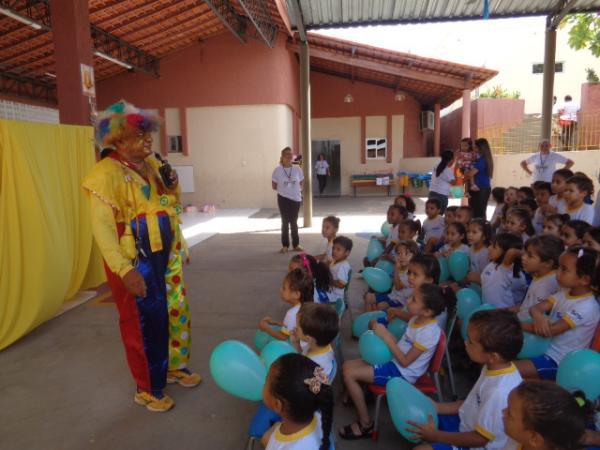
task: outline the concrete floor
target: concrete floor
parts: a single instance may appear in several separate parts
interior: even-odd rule
[[[216,234],[191,249],[192,262],[185,271],[191,305],[193,337],[191,367],[203,375],[204,382],[195,390],[170,385],[166,391],[176,402],[175,409],[165,414],[153,414],[133,403],[134,386],[126,364],[119,333],[117,311],[109,301],[90,301],[44,324],[0,354],[0,450],[158,449],[199,450],[204,449],[231,450],[244,448],[248,424],[257,405],[233,397],[220,390],[210,376],[208,362],[211,350],[224,339],[237,339],[250,344],[260,319],[266,315],[282,318],[286,308],[277,295],[290,255],[276,254],[279,245],[277,233]],[[315,215],[337,214],[343,217],[355,215],[373,215],[372,230],[379,228],[391,199],[378,197],[365,199],[339,198],[315,199]],[[346,442],[336,439],[336,448],[349,450],[371,447],[386,449],[409,448],[395,430],[384,406],[380,440],[376,445],[368,441]],[[368,242],[366,238],[350,234],[356,244],[350,259],[357,274]],[[356,314],[360,312],[365,283],[356,277],[351,284],[350,297]],[[301,234],[301,243],[308,252],[320,252],[323,244],[320,234]],[[357,356],[357,342],[350,340],[350,324],[346,316],[343,330],[345,358]],[[335,414],[335,429],[355,419],[353,410],[337,404]]]

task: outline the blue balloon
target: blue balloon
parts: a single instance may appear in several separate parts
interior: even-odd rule
[[[432,416],[436,427],[438,426],[438,420],[436,408],[432,400],[419,391],[419,390],[402,378],[397,377],[390,380],[387,384],[386,388],[388,405],[393,422],[398,432],[405,438],[413,443],[419,443],[420,439],[407,431],[415,427],[406,423],[409,421],[421,424],[427,424],[429,421],[429,416]]]
[[[448,259],[442,256],[437,258],[440,268],[440,272],[439,283],[441,283],[446,282],[449,278],[450,277],[450,273],[448,263]]]
[[[219,387],[232,395],[245,399],[253,401],[258,401],[262,400],[262,393],[266,378],[267,372],[265,366],[256,353],[247,345],[238,341],[230,340],[220,343],[212,352],[209,361],[209,366],[211,374],[213,378]]]
[[[256,348],[260,351],[270,342],[274,340],[272,336],[265,332],[261,330],[257,330],[253,341]],[[281,327],[273,325],[270,327],[275,330],[281,330]]]
[[[467,286],[470,290],[471,289],[476,292],[480,296],[478,297],[482,298],[482,289],[480,285],[476,283],[471,283]]]
[[[369,287],[378,293],[383,293],[387,292],[391,289],[392,285],[392,280],[388,274],[384,270],[373,267],[368,267],[363,270],[362,274],[363,278]]]
[[[450,189],[450,194],[451,194],[453,198],[462,198],[463,196],[463,187],[461,186],[452,186]]]
[[[384,259],[380,259],[375,266],[377,268],[383,270],[391,277],[392,277],[394,273],[395,267],[394,263],[391,262]]]
[[[491,304],[485,303],[480,306],[476,308],[462,320],[461,327],[461,333],[463,340],[467,340],[467,335],[468,323],[471,317],[475,312],[492,310],[496,309],[496,306]]]
[[[549,347],[551,343],[551,339],[545,338],[529,332],[523,332],[524,337],[523,344],[522,348],[517,357],[519,359],[529,359],[537,357],[545,354]]]
[[[391,224],[390,225],[387,221],[383,223],[381,227],[381,234],[385,237],[387,238],[389,235],[392,229],[393,228]]]
[[[471,312],[482,304],[481,297],[473,290],[469,288],[463,288],[458,291],[456,295],[457,299],[457,314],[459,318],[463,319]]]
[[[384,250],[384,248],[380,241],[376,239],[372,238],[369,243],[368,245],[367,252],[367,259],[371,262],[373,261],[383,254]]]
[[[359,338],[361,337],[363,333],[369,330],[369,322],[386,316],[387,314],[383,311],[373,311],[364,313],[357,317],[352,324],[352,333],[354,337]]]
[[[403,336],[406,331],[408,324],[404,321],[399,318],[395,317],[389,324],[387,328],[398,340]]]
[[[296,349],[289,343],[285,341],[273,340],[266,345],[263,349],[260,356],[266,367],[267,373],[270,368],[272,363],[282,356],[286,354],[293,353],[297,353]]]
[[[372,331],[369,330],[362,334],[359,340],[359,349],[361,357],[363,360],[372,365],[379,365],[384,364],[392,360],[393,356],[389,348],[383,340]]]
[[[448,260],[448,263],[450,274],[455,281],[460,282],[466,277],[469,272],[470,268],[470,262],[468,253],[454,251],[450,256]]]
[[[560,363],[557,372],[556,382],[568,391],[573,391],[580,390],[584,392],[587,399],[594,401],[600,396],[600,354],[594,350],[588,349],[581,349],[567,354]]]

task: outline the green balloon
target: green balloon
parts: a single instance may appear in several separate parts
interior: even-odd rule
[[[450,275],[450,273],[448,263],[448,259],[442,256],[437,258],[440,268],[440,272],[439,283],[441,283],[445,282],[449,279]]]
[[[286,341],[273,340],[266,345],[263,349],[260,356],[265,365],[268,372],[273,362],[283,355],[291,353],[297,353],[296,349]]]
[[[354,337],[359,338],[369,329],[369,322],[386,316],[386,313],[383,311],[373,311],[371,312],[367,312],[362,314],[355,319],[352,324],[352,333]]]
[[[455,281],[460,282],[466,277],[469,272],[470,268],[470,264],[469,255],[464,252],[459,252],[455,251],[449,256],[448,263],[450,274]]]
[[[367,330],[360,338],[359,343],[359,349],[361,357],[364,361],[372,365],[380,365],[385,364],[392,360],[393,356],[390,350],[384,341],[371,330]]]

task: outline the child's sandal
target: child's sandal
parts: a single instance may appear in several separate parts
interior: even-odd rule
[[[338,431],[339,435],[342,439],[348,440],[371,439],[374,431],[374,425],[373,423],[367,427],[362,426],[359,421],[353,423],[345,426]],[[352,425],[356,424],[361,434],[356,434],[353,429]]]

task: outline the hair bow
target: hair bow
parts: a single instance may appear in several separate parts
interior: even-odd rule
[[[306,384],[311,392],[315,395],[319,394],[321,389],[322,384],[326,384],[330,381],[324,371],[321,367],[316,367],[313,373],[313,377],[304,380],[304,384]]]

